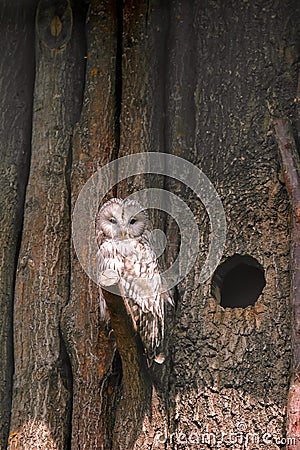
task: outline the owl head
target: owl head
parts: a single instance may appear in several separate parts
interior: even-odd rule
[[[114,239],[119,240],[123,239],[136,238],[142,235],[144,231],[149,230],[150,226],[149,218],[143,207],[135,200],[114,198],[104,204],[99,211],[96,218],[96,231],[101,233],[104,238]]]

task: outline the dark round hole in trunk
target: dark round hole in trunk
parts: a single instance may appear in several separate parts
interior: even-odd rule
[[[265,279],[264,270],[260,263],[254,258],[248,255],[243,255],[235,254],[219,265],[214,274],[212,280],[211,291],[214,298],[219,302],[222,307],[237,308],[246,308],[247,306],[254,305],[261,294],[266,283]]]

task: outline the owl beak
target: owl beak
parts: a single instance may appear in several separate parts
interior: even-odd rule
[[[125,235],[125,230],[122,230],[121,233],[122,239],[124,239]]]

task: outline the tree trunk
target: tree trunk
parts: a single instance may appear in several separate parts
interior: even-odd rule
[[[81,90],[83,62],[80,27],[69,3],[41,0],[36,13],[36,68],[33,113],[31,164],[26,194],[21,246],[16,277],[14,312],[14,346],[15,368],[11,425],[14,445],[19,448],[33,448],[38,445],[50,449],[66,448],[69,439],[72,401],[71,370],[61,332],[60,320],[62,309],[67,303],[69,292],[69,248],[70,244],[69,193],[71,156],[70,151],[72,128],[79,116],[81,104]]]
[[[290,291],[291,213],[273,128],[273,119],[288,117],[296,134],[299,126],[294,99],[298,78],[297,26],[300,9],[297,0],[263,2],[179,1],[91,0],[88,6],[84,1],[40,0],[38,8],[33,0],[24,9],[18,1],[13,12],[6,1],[0,7],[4,46],[0,68],[2,92],[1,165],[2,245],[0,327],[0,448],[4,447],[10,431],[10,448],[73,449],[195,449],[224,448],[256,449],[300,448],[292,433],[286,436],[287,411],[292,359],[291,338],[296,343],[291,312]],[[170,291],[176,307],[166,307],[166,362],[149,368],[121,297],[101,291],[84,270],[95,247],[94,236],[78,249],[74,229],[78,215],[77,202],[89,182],[96,191],[109,184],[105,198],[89,196],[81,209],[83,234],[93,233],[96,209],[110,196],[125,197],[153,187],[181,198],[186,206],[179,211],[184,224],[190,208],[200,234],[200,246],[191,271]],[[213,200],[207,201],[207,186],[201,186],[203,171],[221,199],[227,222],[226,243],[220,264],[213,277],[203,280],[203,268],[217,229],[223,219],[221,207],[212,216]],[[115,159],[139,154],[156,156],[162,153],[189,161],[190,167],[181,160],[182,170],[166,176],[173,166],[166,157],[153,174],[138,155],[140,175],[134,174],[114,185],[122,170],[122,162],[102,178],[96,172]],[[150,213],[155,227],[165,231],[168,243],[162,259],[166,267],[174,263],[184,240],[174,219],[157,207]],[[99,299],[105,295],[114,332],[101,320]],[[9,63],[10,41],[16,39],[15,64]],[[188,185],[196,172],[201,198]],[[191,238],[185,256],[187,260],[198,243]],[[34,14],[36,38],[34,53],[32,37]],[[35,58],[35,80],[33,89],[34,54]]]
[[[113,417],[114,399],[117,394],[120,375],[118,369],[111,365],[114,354],[114,344],[105,326],[101,323],[99,307],[97,285],[83,272],[75,252],[72,248],[71,258],[70,301],[64,310],[63,319],[63,328],[70,354],[72,364],[73,384],[72,446],[79,449],[90,448],[110,448]],[[116,5],[108,1],[93,0],[90,4],[86,22],[87,48],[86,82],[82,114],[73,139],[73,149],[71,187],[72,210],[82,187],[97,169],[116,157],[116,147],[117,135],[115,122],[117,113],[116,89],[117,87],[116,72],[117,34],[118,11]],[[93,225],[96,218],[91,216],[90,220]]]
[[[167,130],[170,151],[183,155],[199,166],[213,183],[222,199],[227,221],[227,238],[223,260],[236,253],[251,255],[262,265],[266,279],[266,287],[256,303],[245,309],[220,307],[211,296],[210,280],[200,286],[197,280],[206,255],[209,233],[207,217],[191,195],[189,202],[198,218],[203,235],[203,243],[195,269],[179,287],[180,299],[176,317],[173,383],[170,394],[172,411],[170,432],[176,433],[173,438],[166,436],[167,448],[194,448],[196,442],[200,442],[203,448],[224,448],[230,444],[242,448],[279,448],[285,437],[285,421],[290,362],[289,245],[289,207],[286,192],[278,173],[278,151],[273,137],[272,117],[284,112],[292,117],[296,77],[294,64],[297,59],[294,43],[296,26],[294,19],[298,6],[292,2],[284,5],[279,2],[260,4],[232,2],[226,5],[194,2],[173,2],[169,37],[170,53]],[[238,291],[238,279],[236,289],[232,285],[232,296]],[[241,302],[247,290],[239,294]]]
[[[20,0],[13,6],[10,0],[2,1],[0,10],[1,32],[1,46],[0,75],[1,97],[0,149],[1,155],[0,163],[1,171],[0,186],[1,220],[1,235],[0,294],[1,298],[0,309],[0,448],[4,448],[7,441],[11,411],[12,379],[13,373],[13,295],[15,279],[15,273],[19,249],[22,226],[24,195],[28,174],[30,159],[31,124],[34,75],[34,24],[35,2],[23,9]]]

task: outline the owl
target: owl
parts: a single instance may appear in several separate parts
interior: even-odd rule
[[[96,237],[99,248],[98,255],[98,272],[102,278],[100,284],[105,285],[105,277],[115,280],[118,284],[120,292],[132,318],[136,330],[140,336],[149,362],[155,361],[160,364],[165,360],[162,351],[162,347],[164,335],[164,304],[166,300],[172,304],[171,298],[166,292],[162,292],[162,278],[160,274],[156,255],[150,244],[151,223],[145,210],[136,200],[113,198],[104,204],[99,210],[96,217]],[[105,305],[102,305],[102,315],[105,316]],[[102,298],[102,302],[106,301]]]

